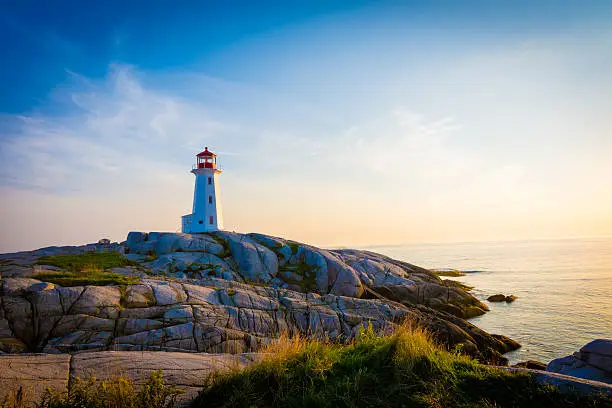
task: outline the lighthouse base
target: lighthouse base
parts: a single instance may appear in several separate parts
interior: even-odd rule
[[[202,233],[206,232],[217,231],[221,229],[215,224],[208,224],[204,222],[206,220],[196,220],[193,214],[189,214],[181,217],[182,233]]]

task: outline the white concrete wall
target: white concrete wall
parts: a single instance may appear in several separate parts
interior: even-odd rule
[[[188,229],[182,229],[186,233],[193,233],[213,231],[223,229],[223,221],[219,190],[218,177],[222,171],[218,169],[211,169],[203,168],[192,170],[196,177],[195,183],[192,216],[192,223]],[[208,183],[209,176],[212,180],[212,184]],[[212,203],[209,202],[209,197],[212,197]],[[211,216],[213,220],[212,224],[210,221]]]

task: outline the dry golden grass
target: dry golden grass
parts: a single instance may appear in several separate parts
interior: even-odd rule
[[[549,407],[611,407],[612,401],[604,397],[584,397],[560,394],[556,389],[539,386],[529,374],[516,374],[481,365],[466,356],[446,351],[434,343],[429,333],[408,322],[396,327],[392,333],[380,336],[370,327],[361,330],[357,338],[344,344],[311,340],[298,335],[284,334],[263,348],[264,356],[261,362],[245,369],[213,374],[207,378],[204,389],[191,406],[198,407],[325,407],[331,408],[348,407],[457,407],[463,408],[526,407],[542,408]]]
[[[141,387],[137,387],[132,379],[120,375],[104,380],[93,378],[85,380],[78,378],[71,380],[68,393],[47,389],[41,399],[34,406],[38,408],[71,408],[75,407],[84,408],[172,408],[177,406],[177,397],[184,392],[176,387],[165,385],[161,371],[152,373]],[[20,390],[8,396],[0,405],[3,408],[27,408],[26,400]]]

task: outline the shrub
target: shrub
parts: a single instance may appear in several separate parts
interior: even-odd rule
[[[371,328],[361,332],[357,340],[345,345],[285,336],[267,347],[269,353],[261,362],[246,369],[211,375],[206,380],[204,388],[192,405],[196,407],[442,407],[611,407],[612,400],[604,397],[582,397],[560,394],[555,388],[539,386],[531,375],[510,373],[491,367],[483,366],[465,356],[445,351],[434,344],[426,332],[403,325],[396,333],[379,338]]]

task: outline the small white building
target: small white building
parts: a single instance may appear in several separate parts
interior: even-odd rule
[[[216,155],[208,150],[207,146],[204,151],[196,155],[196,162],[191,171],[196,176],[195,183],[192,214],[189,214],[182,217],[182,233],[200,233],[221,230],[223,229],[223,221],[219,191],[218,176],[222,171],[217,168]]]

